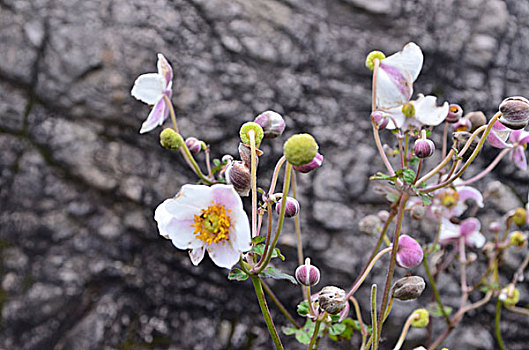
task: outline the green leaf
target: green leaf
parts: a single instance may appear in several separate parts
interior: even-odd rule
[[[369,178],[370,181],[375,180],[395,180],[396,178],[397,177],[393,175],[393,176],[388,175],[381,172],[377,172],[377,173]]]
[[[259,274],[260,277],[265,278],[271,278],[281,280],[287,280],[296,285],[297,285],[297,283],[296,279],[292,276],[282,272],[272,267],[268,267]]]
[[[303,344],[309,344],[311,339],[311,335],[310,335],[306,332],[296,332],[296,338],[298,341],[299,342]]]
[[[214,166],[219,167],[221,165],[221,161],[218,159],[213,159],[213,162]]]
[[[425,206],[428,206],[432,204],[432,199],[431,201],[430,195],[426,194],[419,194],[419,198],[420,197],[422,201]]]
[[[266,240],[266,237],[262,236],[257,236],[253,238],[252,239],[252,243],[257,244],[262,242]]]
[[[253,246],[251,249],[251,251],[259,255],[260,257],[263,254],[264,250],[264,244],[258,244],[260,245]]]
[[[339,323],[341,324],[335,324],[329,327],[329,333],[333,335],[339,335],[347,328],[346,325]]]
[[[433,303],[429,305],[428,306],[427,308],[429,312],[433,317],[439,317],[443,316],[441,309],[437,303]],[[452,311],[452,308],[448,306],[444,305],[444,309],[448,316],[449,315],[450,315]]]
[[[282,330],[285,335],[290,335],[294,334],[299,330],[295,327],[291,327],[287,328],[288,327],[283,327]]]
[[[297,306],[297,311],[299,315],[304,316],[308,315],[309,313],[309,306],[307,301],[301,301]]]
[[[336,315],[330,315],[331,320],[333,323],[337,323],[339,320],[341,316],[338,314]]]
[[[403,180],[409,185],[412,184],[415,179],[416,174],[414,173],[416,172],[411,169],[407,169],[404,169],[402,175]]]
[[[274,250],[274,252],[272,254],[272,258],[278,257],[283,261],[285,261],[285,256],[281,254],[281,253],[280,249],[276,247]]]
[[[229,281],[230,280],[243,281],[247,279],[249,277],[245,272],[238,268],[233,268],[230,272],[228,276]]]
[[[417,165],[419,163],[420,159],[416,156],[412,156],[410,160],[409,159],[409,164],[412,165]]]

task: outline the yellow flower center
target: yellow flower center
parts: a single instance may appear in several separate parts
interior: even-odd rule
[[[459,196],[457,192],[453,191],[446,191],[440,195],[441,199],[441,204],[447,208],[451,208],[456,205],[459,199]]]
[[[458,132],[463,131],[467,131],[467,129],[468,129],[466,125],[461,125],[457,127],[456,130]]]
[[[230,210],[226,211],[224,205],[216,204],[212,200],[212,205],[207,208],[202,210],[200,215],[194,215],[194,223],[190,226],[195,227],[194,233],[198,239],[208,244],[223,242],[229,239],[231,219],[227,214]]]

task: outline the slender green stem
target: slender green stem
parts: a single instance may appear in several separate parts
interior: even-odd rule
[[[515,148],[506,148],[500,152],[494,160],[490,163],[488,167],[481,172],[470,179],[464,181],[455,185],[458,186],[456,187],[468,185],[478,180],[479,180],[489,173],[490,173],[506,154],[510,152],[510,151]]]
[[[377,330],[377,335],[374,341],[378,347],[378,342],[380,338],[382,327],[383,321],[391,287],[392,280],[395,268],[396,263],[396,259],[399,239],[402,226],[405,208],[406,203],[409,197],[406,193],[402,193],[399,202],[398,214],[397,222],[393,239],[392,248],[392,253],[390,261],[390,264],[386,280],[382,302],[378,321]]]
[[[365,349],[366,338],[367,338],[368,333],[363,322],[359,304],[357,300],[352,296],[348,298],[352,303],[354,307],[357,319],[360,325],[360,328],[362,340],[361,345],[361,349]]]
[[[515,313],[520,314],[525,316],[529,316],[529,309],[528,309],[524,307],[509,306],[505,305],[505,308],[510,311]]]
[[[270,314],[264,295],[260,279],[258,277],[251,275],[251,277],[255,290],[261,310],[268,328],[270,334],[275,345],[276,349],[284,349]]]
[[[286,159],[283,155],[278,161],[275,166],[272,178],[270,187],[268,193],[269,196],[272,195],[275,190],[275,188],[281,167],[286,161]]]
[[[498,299],[496,304],[495,323],[495,332],[498,345],[501,350],[506,350],[506,348],[502,338],[500,326],[501,316],[502,302]]]
[[[441,299],[435,280],[432,275],[431,271],[429,267],[428,259],[428,255],[425,255],[423,259],[423,264],[433,291],[434,296],[444,318],[448,326],[450,323],[450,318],[443,305]]]
[[[257,161],[256,148],[255,131],[251,130],[247,133],[250,139],[251,157],[251,165],[250,169],[251,173],[251,183],[252,205],[252,238],[256,237],[257,233],[257,174],[256,176],[257,168]]]
[[[318,317],[316,320],[315,325],[314,332],[311,338],[311,340],[309,344],[307,349],[309,350],[313,350],[315,344],[318,337],[320,326],[324,317]],[[324,314],[325,318],[327,314],[325,312]]]
[[[264,247],[263,253],[259,262],[257,266],[265,259],[268,253],[269,247],[270,249],[270,244],[272,233],[272,205],[270,201],[267,201],[266,206],[267,204],[268,221],[267,234]]]
[[[262,280],[261,279],[261,283],[262,285],[264,290],[272,300],[276,306],[278,308],[294,327],[301,329],[302,327],[297,323],[293,317],[288,311],[266,283]]]
[[[444,123],[443,136],[442,142],[443,140],[442,147],[442,153],[441,158],[444,159],[446,155],[447,147],[447,136],[448,132],[449,124],[450,123],[446,122]]]
[[[352,296],[354,293],[361,285],[373,267],[378,259],[384,255],[392,251],[392,247],[388,247],[380,251],[371,261],[363,273],[360,278],[351,289],[346,296],[346,299]]]
[[[412,322],[421,316],[417,313],[412,313],[408,318],[404,325],[403,329],[397,343],[394,348],[393,350],[400,350],[405,340],[407,334]]]
[[[180,149],[181,152],[183,156],[189,163],[197,176],[201,179],[203,183],[210,185],[215,183],[206,177],[202,172],[199,166],[185,143],[184,143]]]
[[[384,315],[383,322],[385,322],[389,315],[391,311],[393,305],[394,299],[393,293],[389,299],[388,306]]]
[[[177,126],[175,113],[174,108],[171,101],[167,95],[163,94],[163,97],[166,103],[169,107],[170,116],[172,121],[174,130],[178,133],[179,133],[179,130]]]
[[[377,148],[387,170],[392,176],[395,175],[395,172],[385,153],[380,139],[378,127],[376,126],[374,122],[372,122],[373,134]]]
[[[448,164],[448,163],[456,152],[453,148],[438,166],[437,166],[421,178],[416,182],[416,187],[418,187],[424,182],[429,179],[437,173]]]
[[[372,350],[377,350],[378,346],[378,333],[377,316],[376,299],[377,289],[377,285],[373,283],[371,290],[371,311],[372,331],[372,335],[373,341],[372,346]]]
[[[408,155],[409,139],[409,135],[406,131],[405,135],[404,146],[404,167],[407,167]]]
[[[304,264],[303,250],[302,239],[301,234],[300,213],[297,214],[294,219],[295,222],[296,240],[297,247],[298,263],[300,266]],[[292,184],[292,192],[293,198],[297,200],[297,190],[296,173],[293,171],[291,180]],[[304,298],[308,300],[308,296],[306,294],[306,290],[301,285],[301,288]]]

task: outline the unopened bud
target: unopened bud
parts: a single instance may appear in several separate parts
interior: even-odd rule
[[[471,125],[469,132],[472,133],[480,127],[486,124],[487,124],[487,119],[483,112],[479,111],[475,111],[467,114],[465,117],[470,121]]]
[[[428,325],[429,321],[429,312],[424,308],[419,308],[421,309],[417,309],[412,313],[416,315],[414,319],[411,322],[411,326],[417,328],[424,328]]]
[[[365,63],[366,67],[372,71],[374,70],[374,60],[376,59],[381,60],[385,58],[386,57],[384,53],[380,51],[373,51],[368,54],[368,55]]]
[[[397,253],[396,262],[399,267],[406,268],[410,268],[418,265],[422,262],[423,256],[423,251],[419,243],[414,239],[408,235],[403,235],[399,237]]]
[[[184,143],[184,142],[180,134],[179,134],[174,130],[169,128],[165,128],[160,134],[160,144],[165,148],[171,150],[176,150],[180,148]]]
[[[378,128],[380,130],[382,130],[386,128],[388,124],[389,120],[389,119],[386,113],[381,111],[374,111],[371,115],[371,119],[375,124]]]
[[[292,217],[296,216],[299,212],[300,208],[299,202],[295,199],[291,197],[287,197],[286,200],[285,213],[285,217]],[[277,202],[276,207],[276,211],[278,215],[280,214],[281,210],[282,202],[283,198]]]
[[[510,243],[518,247],[522,247],[526,245],[527,243],[527,236],[525,235],[520,231],[515,231],[510,234]]]
[[[226,168],[225,173],[225,177],[228,184],[232,184],[237,193],[241,196],[248,196],[251,188],[251,174],[249,169],[243,162],[239,161],[232,161]]]
[[[254,121],[255,123],[259,124],[262,128],[264,132],[264,138],[274,138],[280,136],[283,132],[285,128],[285,121],[281,115],[273,111],[265,111],[257,116]]]
[[[491,233],[496,234],[500,232],[502,228],[500,223],[499,223],[495,221],[491,223],[490,224],[488,228]]]
[[[425,158],[429,157],[434,154],[435,149],[435,145],[432,140],[426,139],[418,139],[415,141],[414,148],[414,152],[417,157],[421,158]]]
[[[201,151],[202,147],[201,141],[194,137],[188,137],[185,142],[186,142],[186,145],[190,152],[194,154],[197,154]]]
[[[293,169],[299,172],[304,173],[308,173],[320,167],[321,167],[323,161],[323,157],[320,153],[316,153],[316,154],[312,161],[304,165],[298,166],[293,166]]]
[[[305,264],[298,267],[295,272],[295,277],[298,282],[299,283],[306,286],[313,286],[319,283],[320,277],[320,272],[317,267],[310,264],[310,258],[306,258]]]
[[[381,221],[385,222],[389,219],[390,213],[386,210],[380,210],[377,214],[377,215]]]
[[[367,215],[360,220],[359,225],[359,231],[370,236],[373,236],[379,233],[379,229],[381,228],[382,223],[379,217],[375,215]]]
[[[519,300],[520,293],[518,289],[516,288],[506,287],[501,290],[499,297],[500,301],[501,301],[507,306],[513,306],[517,304]]]
[[[512,220],[518,227],[523,226],[526,222],[526,210],[523,208],[517,208],[512,216]]]
[[[418,298],[421,295],[425,288],[425,282],[423,278],[418,276],[410,276],[399,279],[392,287],[393,293],[394,298],[401,300],[410,300]]]
[[[448,115],[445,119],[446,122],[450,123],[454,123],[458,122],[461,118],[463,114],[463,109],[457,104],[450,104],[449,109]]]
[[[247,145],[251,145],[250,130],[254,133],[255,146],[258,148],[264,136],[264,132],[261,126],[258,124],[254,122],[247,122],[242,125],[239,134],[240,134],[241,142]]]
[[[511,129],[517,130],[523,129],[528,125],[529,121],[529,102],[526,98],[519,96],[509,97],[503,100],[499,107],[499,111],[503,114],[499,119],[499,120],[503,125]]]
[[[344,290],[334,286],[326,286],[320,291],[319,298],[319,305],[321,309],[333,315],[340,313],[347,305],[346,294]]]
[[[313,160],[317,153],[318,149],[318,145],[315,140],[314,137],[309,134],[297,134],[292,136],[285,142],[284,147],[284,155],[288,162],[294,166],[301,166],[309,163]]]
[[[426,213],[426,209],[424,206],[420,205],[414,205],[411,209],[410,213],[413,219],[420,220],[424,217]]]

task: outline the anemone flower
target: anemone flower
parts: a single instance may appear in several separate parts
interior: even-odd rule
[[[478,219],[472,217],[462,221],[458,226],[446,218],[442,218],[440,230],[440,242],[444,244],[450,242],[458,242],[461,237],[464,237],[465,244],[469,246],[473,246],[480,249],[485,243],[486,239],[480,231],[481,226]]]
[[[523,170],[527,170],[527,162],[525,154],[525,151],[529,142],[529,132],[522,130],[512,130],[506,127],[498,121],[496,121],[491,130],[487,139],[492,146],[498,148],[513,148],[510,158],[519,169]],[[508,139],[509,143],[506,142]]]
[[[442,106],[437,106],[436,97],[430,95],[425,97],[423,94],[419,94],[417,99],[406,104],[386,110],[390,117],[387,127],[389,129],[414,129],[412,128],[419,129],[423,126],[436,126],[443,122],[447,116],[449,111],[449,104],[445,101]]]

